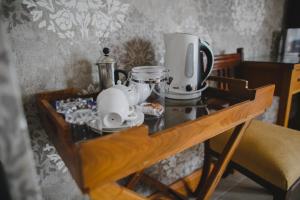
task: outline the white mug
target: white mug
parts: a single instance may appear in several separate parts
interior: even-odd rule
[[[119,127],[123,124],[125,120],[133,120],[137,117],[134,111],[134,108],[130,106],[127,98],[125,94],[120,90],[116,88],[109,88],[105,90],[104,90],[98,95],[97,100],[97,104],[98,116],[100,116],[102,120],[103,125],[108,128],[115,128]]]

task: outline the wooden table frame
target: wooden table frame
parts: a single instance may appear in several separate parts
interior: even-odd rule
[[[92,199],[99,200],[129,199],[137,200],[154,199],[144,197],[123,186],[118,185],[115,181],[138,172],[136,179],[130,187],[132,188],[139,179],[139,176],[143,176],[142,170],[158,162],[195,145],[209,140],[209,139],[230,129],[235,128],[234,132],[223,151],[222,155],[213,169],[210,168],[210,163],[205,160],[203,175],[204,179],[200,181],[198,189],[191,192],[199,199],[209,199],[215,189],[243,134],[251,119],[263,113],[272,103],[272,98],[274,91],[274,84],[253,90],[248,89],[246,81],[227,78],[222,78],[214,77],[210,80],[220,82],[225,86],[223,91],[212,89],[207,91],[219,95],[237,95],[245,101],[216,112],[212,114],[187,122],[152,135],[148,135],[148,127],[144,125],[83,142],[77,143],[73,143],[70,133],[70,127],[61,116],[57,114],[50,102],[57,99],[65,98],[76,95],[77,90],[73,89],[55,92],[50,92],[42,93],[37,95],[37,100],[40,110],[42,122],[48,134],[52,140],[58,152],[66,164],[78,185],[84,193],[88,193]],[[185,196],[173,189],[169,189],[169,192],[175,194],[173,199],[186,199]],[[168,190],[162,185],[160,185],[163,190]],[[202,185],[204,189],[199,189]]]

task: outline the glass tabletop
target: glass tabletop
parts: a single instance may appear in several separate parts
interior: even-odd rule
[[[229,98],[225,99],[224,98],[220,99],[221,98],[203,96],[196,99],[187,100],[183,100],[165,99],[165,113],[160,117],[152,117],[145,115],[145,119],[143,124],[148,126],[149,130],[149,136],[159,132],[176,126],[185,122],[191,121],[206,115],[208,115],[237,103],[242,102],[242,100],[238,99]],[[91,129],[86,125],[80,125],[70,124],[73,142],[76,143],[83,141],[100,137],[114,133],[110,133],[102,132],[101,134],[97,133]]]
[[[175,126],[182,123],[196,119],[203,116],[208,115],[221,109],[229,106],[231,102],[222,101],[215,99],[197,98],[199,99],[186,100],[182,100],[166,99],[165,102],[166,106],[165,108],[166,110],[163,116],[159,118],[153,118],[145,116],[144,124],[148,125],[149,129],[149,135],[154,134],[158,132]]]

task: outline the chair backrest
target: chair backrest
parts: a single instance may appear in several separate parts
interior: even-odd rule
[[[213,71],[214,75],[215,75],[223,77],[237,77],[238,75],[238,70],[237,68],[243,60],[244,58],[243,52],[243,48],[238,48],[236,53],[220,55],[215,56],[215,62]]]
[[[239,72],[239,68],[238,68],[243,60],[244,59],[243,48],[238,48],[236,53],[227,54],[219,55],[215,56],[215,61],[213,70],[212,75],[215,76],[231,78],[236,78],[240,77]],[[217,87],[220,89],[228,89],[228,85],[225,83],[219,82]]]

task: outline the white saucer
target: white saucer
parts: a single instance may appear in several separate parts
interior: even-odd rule
[[[143,124],[144,120],[144,113],[143,113],[140,111],[136,110],[135,112],[137,116],[135,120],[130,120],[132,121],[126,120],[120,127],[110,128],[103,126],[102,129],[98,127],[97,120],[95,119],[92,120],[87,123],[88,126],[94,131],[98,133],[105,132],[118,132],[123,130],[129,128]]]

